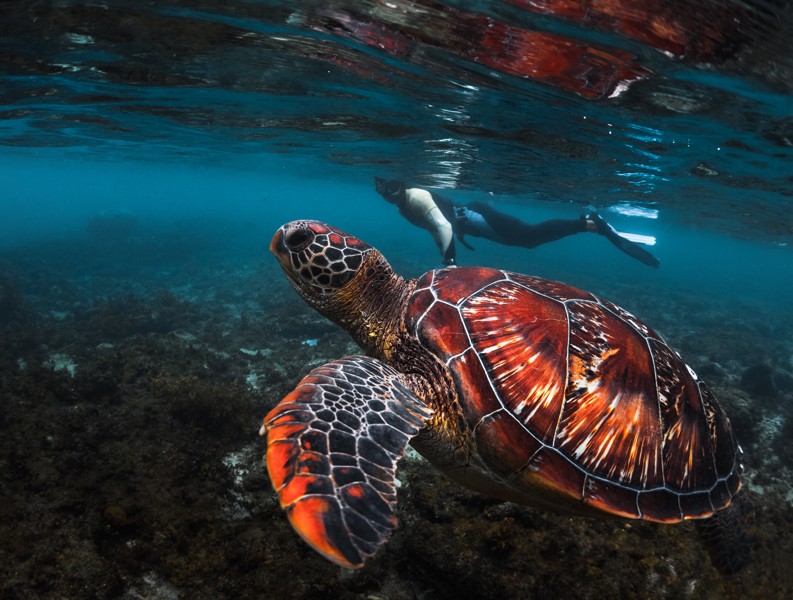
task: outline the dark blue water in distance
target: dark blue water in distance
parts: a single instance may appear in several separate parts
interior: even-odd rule
[[[118,598],[422,598],[791,597],[793,538],[793,154],[793,6],[788,0],[500,1],[171,2],[0,2],[0,466],[0,598]],[[502,502],[461,489],[412,452],[399,464],[398,529],[361,571],[339,569],[309,549],[292,531],[266,475],[260,420],[312,367],[358,351],[347,335],[303,304],[267,249],[278,226],[301,217],[326,221],[376,246],[408,278],[442,265],[431,235],[409,223],[374,190],[374,176],[400,179],[462,203],[481,202],[532,223],[598,211],[619,230],[656,237],[657,270],[633,260],[599,235],[580,234],[530,250],[468,237],[475,251],[457,245],[457,263],[493,267],[565,281],[622,305],[659,331],[716,393],[745,452],[743,481],[751,508],[745,524],[755,542],[750,564],[736,577],[714,569],[692,526],[575,518]]]

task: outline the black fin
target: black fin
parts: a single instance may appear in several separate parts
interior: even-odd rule
[[[458,232],[457,237],[459,241],[460,241],[463,246],[470,250],[475,251],[475,248],[467,242],[464,238],[464,234],[459,234]]]
[[[614,245],[622,251],[630,256],[651,267],[658,268],[661,262],[658,259],[638,244],[633,242],[622,236],[607,222],[599,215],[599,214],[595,213],[587,217],[595,223],[597,233],[604,236]]]

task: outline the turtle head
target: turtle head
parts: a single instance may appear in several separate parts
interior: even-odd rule
[[[270,248],[293,286],[308,304],[346,330],[368,353],[375,355],[386,352],[393,344],[393,338],[399,334],[395,326],[396,319],[405,308],[410,290],[406,281],[395,272],[379,251],[357,238],[327,224],[317,221],[300,220],[288,223],[279,228],[271,240]]]
[[[300,220],[290,222],[279,228],[271,240],[270,249],[277,259],[293,286],[307,302],[325,314],[323,307],[334,303],[334,298],[345,295],[345,290],[358,273],[367,256],[372,253],[379,254],[375,249],[357,238],[319,221]]]

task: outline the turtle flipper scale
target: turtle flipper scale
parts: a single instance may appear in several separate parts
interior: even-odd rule
[[[403,455],[409,440],[419,432],[432,411],[406,387],[399,372],[380,361],[365,356],[351,356],[330,362],[311,371],[264,419],[267,442],[266,462],[271,481],[294,529],[315,550],[340,566],[357,568],[383,544],[396,526],[396,464]]]

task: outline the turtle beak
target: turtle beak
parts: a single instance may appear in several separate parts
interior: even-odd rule
[[[284,242],[284,236],[283,227],[280,227],[276,232],[272,238],[269,247],[270,252],[277,256],[283,253],[286,249]]]
[[[276,232],[271,240],[269,247],[270,252],[274,255],[282,266],[289,263],[289,254],[288,249],[285,243],[284,227],[280,227]]]
[[[286,234],[286,226],[282,226],[276,232],[271,240],[269,248],[270,252],[274,255],[287,277],[295,286],[299,286],[299,280],[292,264],[290,251],[285,242]]]

